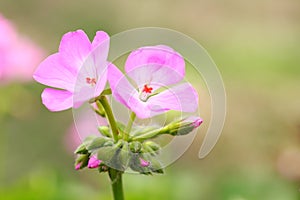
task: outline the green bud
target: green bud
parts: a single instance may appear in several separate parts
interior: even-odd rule
[[[75,168],[77,169],[81,169],[85,168],[88,164],[89,158],[89,154],[85,154],[83,155],[79,155],[75,161]],[[80,164],[80,168],[77,168],[78,164]]]
[[[110,130],[108,126],[100,126],[99,125],[98,130],[103,136],[107,137],[111,137],[111,135]]]
[[[130,143],[130,148],[131,152],[136,153],[140,152],[142,147],[142,144],[141,143],[137,141],[134,141]]]
[[[105,111],[102,105],[98,99],[96,102],[96,104],[98,109],[95,109],[96,113],[103,117],[105,117]]]
[[[171,123],[167,126],[168,128],[166,133],[174,136],[185,135],[191,132],[196,128],[200,126],[203,121],[200,117],[197,117],[193,116]]]
[[[147,141],[143,143],[143,145],[148,147],[152,149],[154,151],[159,151],[161,149],[160,145],[159,145],[156,143],[152,141]]]
[[[77,154],[87,154],[88,152],[87,148],[86,148],[89,143],[96,137],[94,136],[89,136],[85,138],[82,144],[78,146],[74,153]]]
[[[86,144],[83,143],[79,146],[78,146],[74,153],[77,154],[87,154],[88,152],[87,147],[86,149]]]

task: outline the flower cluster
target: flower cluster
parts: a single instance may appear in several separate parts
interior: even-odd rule
[[[45,89],[42,94],[42,102],[50,111],[60,111],[81,106],[85,101],[93,104],[92,108],[101,117],[106,119],[108,125],[98,127],[100,135],[87,137],[75,152],[78,156],[75,163],[76,171],[85,167],[96,168],[101,172],[106,172],[113,168],[121,172],[130,169],[143,174],[162,173],[162,165],[156,157],[160,152],[161,147],[150,139],[166,134],[174,136],[186,135],[202,124],[202,119],[196,116],[178,119],[171,122],[160,128],[147,126],[148,127],[135,126],[133,121],[137,118],[142,119],[151,118],[171,110],[187,113],[194,113],[198,107],[198,94],[191,84],[183,81],[185,74],[185,62],[182,56],[170,47],[163,45],[142,47],[131,52],[126,61],[124,68],[125,74],[117,67],[107,60],[109,49],[110,37],[104,32],[99,30],[91,43],[88,38],[82,30],[66,33],[62,38],[58,52],[50,56],[43,61],[33,75],[35,80],[50,87]],[[127,125],[116,120],[106,96],[111,95],[115,100],[128,108],[131,114]],[[105,88],[108,82],[109,87]]]

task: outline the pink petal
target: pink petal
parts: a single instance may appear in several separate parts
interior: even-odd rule
[[[137,84],[139,88],[142,88],[145,84],[149,84],[153,89],[154,92],[157,88],[158,88],[167,86],[178,82],[183,79],[181,74],[180,74],[172,68],[168,66],[163,66],[156,64],[152,64],[150,65],[146,65],[135,68],[131,71],[127,73],[129,77],[133,79]]]
[[[97,159],[95,156],[91,156],[88,162],[88,168],[96,168],[100,166],[98,165],[100,165],[102,161]]]
[[[175,110],[185,112],[194,112],[197,110],[198,106],[198,97],[197,93],[193,87],[188,83],[184,83],[168,89],[148,99],[147,103],[148,103],[149,107],[153,112],[150,114],[157,114],[162,113],[169,110]]]
[[[42,96],[42,100],[44,105],[51,111],[60,111],[68,109],[72,107],[73,105],[73,96],[71,92],[63,90],[58,90],[50,88],[47,88],[43,91]]]
[[[169,67],[175,71],[177,75],[174,77],[174,81],[168,84],[171,84],[179,81],[184,77],[185,73],[185,64],[184,60],[180,54],[176,52],[171,48],[167,46],[161,45],[157,45],[159,46],[153,46],[143,47],[137,50],[132,52],[128,57],[126,61],[125,67],[125,71],[128,73],[135,69],[136,68],[143,66],[149,66],[153,65],[157,68],[165,67]],[[149,77],[143,77],[143,81],[144,83],[150,81]],[[136,74],[133,78],[134,79],[136,79]]]
[[[34,79],[39,82],[46,85],[59,88],[65,89],[70,91],[74,91],[74,85],[76,73],[76,70],[71,68],[71,67],[66,66],[62,61],[61,56],[57,53],[52,55],[51,55],[42,62],[38,67],[33,76]]]
[[[94,61],[91,55],[85,60],[85,61],[81,69],[80,70],[76,80],[76,83],[74,85],[75,89],[74,94],[74,103],[79,105],[88,100],[94,97],[96,97],[100,95],[106,85],[107,79],[107,68],[106,66],[107,64],[102,67],[97,69],[94,65]],[[87,83],[87,78],[91,78],[96,80],[96,85]]]
[[[131,85],[127,79],[117,67],[113,65],[110,65],[108,71],[108,79],[112,92],[113,95],[117,101],[118,101],[129,108],[130,108],[129,103],[130,99],[134,98],[138,98],[138,94],[136,89]]]
[[[101,68],[106,67],[106,61],[108,56],[110,39],[108,35],[108,34],[103,31],[97,31],[96,35],[92,43],[92,53],[94,58],[94,62],[97,69]]]
[[[140,159],[140,163],[142,167],[148,167],[150,164],[151,163],[141,158]]]
[[[91,43],[89,39],[85,33],[81,30],[76,30],[78,31],[70,32],[66,33],[62,38],[59,48],[59,52],[64,60],[64,63],[68,64],[68,65],[73,67],[79,69],[86,58],[89,54],[91,50]]]
[[[137,117],[142,118],[146,118],[150,116],[151,110],[147,108],[147,103],[143,102],[139,99],[139,95],[137,91],[117,67],[113,65],[109,65],[108,79],[112,92],[112,94],[116,100],[124,105],[135,113],[136,113]]]
[[[97,73],[98,80],[97,83],[95,87],[94,97],[99,96],[104,89],[106,85],[108,77],[108,66],[107,68],[106,66],[102,68],[97,71],[98,75]]]
[[[78,163],[77,165],[76,163],[75,170],[79,170],[81,166],[82,163]]]
[[[199,127],[203,122],[203,119],[197,116],[191,116],[187,118],[182,122],[187,123],[191,123],[194,127],[195,128]]]
[[[102,65],[104,61],[105,62],[106,62],[108,54],[109,48],[109,38],[108,34],[103,31],[97,31],[96,35],[92,43],[92,50],[93,52],[96,65],[97,66]]]

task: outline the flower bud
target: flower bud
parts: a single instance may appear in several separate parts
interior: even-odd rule
[[[202,118],[194,116],[190,117],[189,117],[183,121],[187,122],[185,123],[191,123],[192,127],[193,125],[195,129],[196,128],[200,126],[202,124],[203,120]]]
[[[143,145],[148,147],[152,149],[154,151],[159,151],[161,148],[158,144],[152,141],[147,141],[143,143]]]
[[[100,116],[105,117],[105,111],[102,105],[99,101],[100,100],[96,100],[96,104],[97,105],[93,106],[95,112],[100,115]],[[94,98],[90,100],[92,101],[92,102],[96,99]]]
[[[140,159],[140,165],[143,167],[148,167],[150,164],[151,163],[141,158]]]
[[[87,154],[83,154],[79,155],[76,159],[75,164],[75,169],[77,170],[82,169],[88,165],[89,155]]]
[[[100,165],[102,161],[97,159],[95,156],[91,156],[88,162],[88,168],[96,168],[100,166],[98,165]]]
[[[111,135],[110,130],[108,126],[100,126],[99,125],[98,130],[102,135],[107,137],[111,137]]]
[[[79,163],[75,165],[75,170],[79,170],[81,168],[81,164],[83,163]]]
[[[140,151],[142,147],[141,143],[137,141],[134,141],[130,143],[130,148],[131,152],[136,153],[140,152]]]
[[[183,135],[185,135],[193,131],[193,130],[201,125],[203,121],[200,117],[198,117],[192,116],[194,117],[189,117],[183,120],[178,121],[170,124],[171,125],[168,125],[169,128],[168,133],[174,136]]]

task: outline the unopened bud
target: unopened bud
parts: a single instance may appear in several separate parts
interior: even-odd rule
[[[88,162],[88,168],[96,168],[100,166],[98,165],[100,165],[102,161],[98,159],[94,156],[91,156]]]
[[[110,130],[108,126],[100,126],[99,125],[98,130],[102,135],[107,137],[111,137],[111,135]]]
[[[194,117],[189,117],[183,120],[176,122],[170,124],[169,134],[174,135],[172,136],[181,135],[185,135],[193,131],[193,130],[201,125],[203,121],[200,117],[196,117],[192,116]]]
[[[79,170],[81,166],[81,163],[79,163],[75,165],[75,170]]]
[[[98,114],[103,117],[105,117],[105,111],[102,105],[98,99],[96,102],[96,104],[98,109],[96,109],[97,114]]]
[[[143,145],[148,147],[152,149],[154,151],[159,151],[161,148],[158,144],[152,141],[147,141],[143,143]]]
[[[141,143],[137,141],[134,141],[130,143],[130,148],[131,152],[136,153],[140,152],[140,151],[142,147]]]
[[[81,154],[83,155],[79,155],[76,159],[75,164],[75,169],[77,170],[82,169],[87,166],[89,157],[88,158],[88,154]]]
[[[143,167],[148,167],[150,164],[151,163],[141,158],[140,159],[140,165]]]

